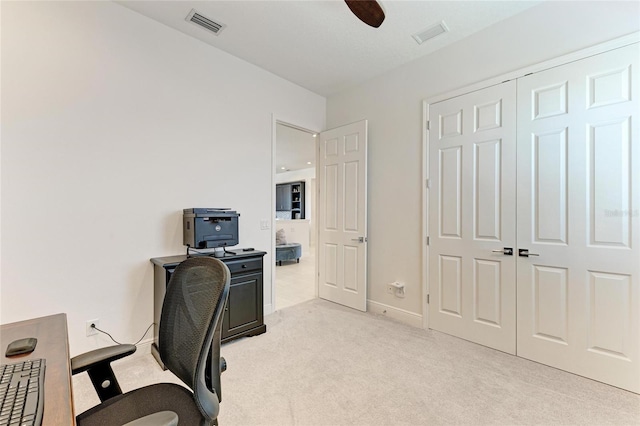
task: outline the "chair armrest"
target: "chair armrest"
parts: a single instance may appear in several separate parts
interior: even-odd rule
[[[72,374],[77,374],[86,371],[102,403],[103,402],[123,393],[111,367],[111,362],[134,353],[136,350],[136,346],[131,344],[125,344],[103,348],[85,353],[72,358],[71,363]]]
[[[72,374],[75,374],[86,371],[98,364],[105,363],[103,362],[109,363],[132,354],[137,350],[136,346],[131,344],[122,344],[98,349],[76,356],[71,359],[71,364]]]
[[[175,412],[169,411],[160,411],[152,414],[125,424],[124,426],[177,426],[179,420],[178,416]]]

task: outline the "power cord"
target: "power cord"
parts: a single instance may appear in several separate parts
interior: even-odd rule
[[[120,345],[124,344],[117,341],[107,332],[95,326],[95,324],[91,324],[90,328],[94,329],[99,332],[105,334],[114,342],[119,345]],[[152,323],[146,330],[141,338],[136,342],[132,345],[136,345],[142,341],[150,329],[155,323]]]

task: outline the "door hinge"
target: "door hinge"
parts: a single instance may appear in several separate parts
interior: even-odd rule
[[[427,294],[427,304],[431,303],[430,302],[430,296],[431,295]]]
[[[430,179],[425,179],[425,185],[428,190],[430,187]]]
[[[430,130],[430,122],[428,119],[426,122],[426,130]]]
[[[430,238],[428,235],[426,238],[426,245],[429,246],[430,244]]]

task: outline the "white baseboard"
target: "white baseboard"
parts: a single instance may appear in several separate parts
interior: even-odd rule
[[[135,353],[130,356],[132,357],[139,357],[144,356],[151,353],[151,346],[153,342],[153,337],[146,339],[137,344],[137,349]]]
[[[272,304],[265,304],[263,307],[263,315],[265,316],[270,314],[274,312]]]
[[[399,322],[418,328],[423,328],[423,322],[422,315],[418,314],[394,307],[370,300],[367,300],[367,310],[372,313],[389,317]]]

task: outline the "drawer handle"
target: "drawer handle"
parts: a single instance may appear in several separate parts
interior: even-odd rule
[[[247,268],[247,265],[246,264],[242,264],[242,268],[245,269]]]

